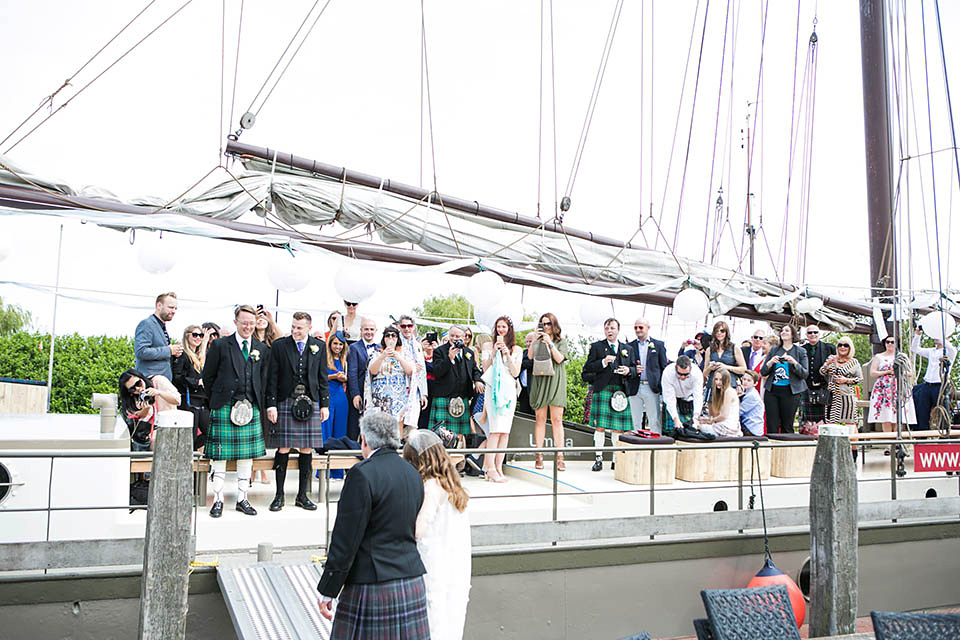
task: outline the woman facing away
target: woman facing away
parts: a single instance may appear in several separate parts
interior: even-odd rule
[[[484,407],[486,412],[488,433],[487,448],[494,449],[507,447],[517,403],[517,380],[522,362],[523,350],[516,344],[513,324],[508,316],[500,316],[495,320],[493,348],[484,360],[484,370],[485,394]],[[484,455],[485,476],[487,480],[495,482],[506,482],[502,469],[505,453]]]
[[[528,357],[532,360],[542,360],[549,357],[553,362],[553,375],[541,375],[531,374],[529,383],[530,397],[530,404],[535,414],[534,438],[536,448],[543,448],[548,412],[552,427],[553,447],[564,447],[563,413],[566,406],[566,347],[562,340],[561,327],[555,315],[551,313],[545,313],[540,318],[535,336],[528,349]],[[557,453],[557,471],[565,471],[565,461],[562,453]],[[536,454],[535,469],[543,469],[543,454]]]
[[[699,418],[699,426],[702,431],[720,437],[738,437],[742,435],[740,426],[739,401],[735,388],[731,387],[731,375],[726,369],[720,369],[713,377],[711,398],[708,407],[708,415]]]
[[[461,485],[459,474],[437,435],[429,430],[416,430],[409,435],[403,450],[403,457],[418,470],[424,482],[424,499],[417,518],[415,534],[418,550],[426,570],[424,576],[430,637],[434,640],[458,640],[462,638],[471,580],[471,540],[469,516],[467,510],[469,497]]]

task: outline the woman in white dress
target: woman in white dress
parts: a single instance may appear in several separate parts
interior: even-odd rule
[[[484,359],[484,375],[485,391],[484,408],[486,413],[488,434],[487,449],[505,448],[507,444],[517,404],[518,390],[517,378],[521,369],[523,349],[516,344],[513,324],[509,317],[501,316],[495,321],[493,348]],[[506,482],[502,469],[505,453],[484,455],[484,467],[486,480],[496,482]]]
[[[426,569],[425,581],[429,627],[431,640],[457,640],[462,639],[471,577],[471,543],[469,517],[466,509],[469,497],[461,485],[458,472],[438,436],[430,430],[416,430],[407,438],[402,456],[417,469],[424,481],[424,500],[418,515],[415,534],[419,553]]]
[[[731,387],[731,373],[725,369],[719,369],[714,374],[712,381],[713,386],[710,400],[708,404],[708,415],[700,417],[699,422],[700,429],[705,433],[713,434],[718,437],[740,437],[742,434],[739,417],[739,400],[735,389]]]

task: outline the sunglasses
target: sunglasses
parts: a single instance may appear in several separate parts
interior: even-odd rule
[[[819,331],[807,331],[806,334],[808,335],[812,335],[819,334]]]
[[[210,334],[212,338],[219,338],[220,336],[220,334],[218,333],[212,333]]]
[[[763,336],[755,335],[756,336],[752,336],[752,339],[757,340],[762,340],[763,338]]]
[[[850,347],[850,345],[844,344],[839,344],[838,343],[837,348],[845,348],[849,349]]]
[[[412,324],[400,324],[400,327],[403,329],[413,328],[415,326]]]
[[[351,307],[355,307],[359,305],[358,304],[357,302],[348,302],[344,301],[345,306]]]
[[[132,385],[125,386],[128,392],[134,392],[143,384],[143,380],[137,378]]]
[[[554,324],[551,322],[547,321],[540,323],[544,326],[551,326]]]
[[[201,332],[191,332],[190,336],[191,335],[193,337],[203,337],[204,334]]]
[[[689,371],[685,373],[680,372],[676,372],[676,376],[679,378],[685,378],[689,377],[690,373]]]
[[[894,344],[895,342],[895,340],[884,340],[884,344]]]

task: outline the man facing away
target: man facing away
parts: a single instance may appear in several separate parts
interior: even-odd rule
[[[307,312],[298,311],[293,314],[290,336],[278,338],[271,347],[271,356],[267,376],[267,401],[268,439],[271,447],[277,447],[274,462],[276,477],[276,495],[269,507],[271,511],[280,511],[284,505],[284,487],[291,446],[298,449],[299,485],[295,505],[307,510],[316,510],[316,505],[308,498],[311,480],[313,449],[323,447],[323,433],[322,424],[329,416],[330,403],[324,342],[310,335],[313,320]]]
[[[226,461],[237,460],[237,511],[252,516],[257,513],[247,500],[251,476],[253,459],[265,455],[260,409],[267,403],[263,386],[264,372],[268,369],[269,347],[253,337],[257,316],[255,309],[248,305],[240,305],[235,310],[236,333],[213,341],[208,351],[202,376],[210,397],[210,424],[205,453],[212,461],[214,501],[209,516],[216,518],[222,516]]]
[[[330,640],[352,638],[403,638],[413,640],[430,638],[423,576],[425,569],[416,546],[415,533],[416,519],[424,498],[423,482],[417,470],[399,456],[396,450],[399,445],[396,418],[373,408],[360,420],[360,441],[363,460],[350,470],[343,485],[327,559],[318,587],[320,612],[328,620],[333,619]],[[334,616],[332,599],[340,597]]]
[[[664,343],[649,336],[650,323],[644,318],[638,318],[634,325],[636,339],[629,343],[632,349],[636,376],[632,376],[625,381],[634,428],[641,429],[644,415],[646,416],[648,430],[661,434],[660,411],[661,376],[668,362]]]
[[[592,343],[581,374],[583,381],[588,383],[593,393],[590,406],[590,425],[595,428],[594,445],[599,448],[604,446],[605,431],[610,429],[612,446],[617,446],[619,442],[619,432],[632,430],[633,425],[624,383],[625,378],[637,376],[631,348],[618,340],[620,326],[616,318],[608,318],[604,323],[605,339]],[[597,451],[592,471],[598,472],[602,470],[602,453]]]
[[[165,324],[173,319],[178,307],[177,295],[171,291],[157,296],[154,313],[138,323],[135,332],[134,341],[135,369],[146,375],[162,375],[168,380],[172,380],[172,372],[171,359],[183,354],[183,345],[172,343]]]

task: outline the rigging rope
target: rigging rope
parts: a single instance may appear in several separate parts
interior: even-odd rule
[[[718,82],[716,111],[713,141],[713,148],[711,156],[710,176],[707,186],[707,201],[708,211],[707,215],[709,216],[710,199],[710,193],[713,187],[714,173],[717,154],[717,141],[719,129],[720,111],[720,107],[723,90],[723,76],[725,69],[725,64],[727,43],[730,20],[730,0],[727,0],[726,15],[725,14],[723,43],[720,66],[720,74]],[[681,212],[678,208],[678,215],[677,228],[679,229]],[[707,233],[705,233],[704,241],[706,242]],[[719,190],[722,194],[722,185]],[[710,263],[715,264],[712,258]],[[721,184],[722,182],[722,171],[721,173]],[[681,192],[681,203],[682,201],[682,190]]]
[[[64,103],[54,110],[21,137],[3,153],[8,154],[29,136],[63,109],[101,77],[109,71],[117,64],[176,16],[185,8],[193,2],[193,0],[186,0],[186,2],[177,9],[168,17],[126,51],[117,59],[108,66],[91,80],[80,88],[77,92],[65,101]]]
[[[600,63],[592,90],[574,159],[567,185],[564,193],[565,201],[570,198],[585,148],[586,141],[592,121],[606,69],[622,11],[624,0],[617,0],[602,53]]]
[[[230,114],[226,129],[228,138],[229,138],[229,130],[233,123],[237,86],[242,29],[244,8],[244,0],[240,0],[240,4],[237,35],[237,42],[234,66],[233,82],[231,95]]]

